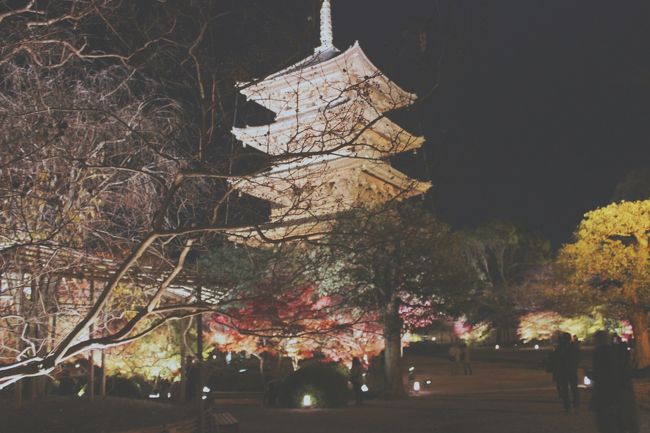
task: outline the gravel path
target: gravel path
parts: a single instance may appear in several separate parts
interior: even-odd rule
[[[446,361],[417,357],[410,360],[410,365],[416,366],[417,380],[431,379],[432,387],[404,401],[369,401],[364,406],[339,409],[282,410],[245,407],[234,407],[229,409],[240,421],[240,433],[464,433],[588,433],[595,432],[592,413],[585,409],[591,395],[585,390],[581,391],[584,404],[578,414],[565,414],[548,374],[538,369],[494,362],[474,362],[474,376],[449,376]],[[642,425],[641,432],[650,432],[650,420],[646,411],[641,411]]]

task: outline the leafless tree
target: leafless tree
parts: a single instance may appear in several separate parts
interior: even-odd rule
[[[185,267],[191,249],[254,232],[262,241],[276,243],[306,237],[304,232],[280,231],[280,238],[266,235],[303,217],[321,218],[322,191],[309,183],[321,173],[308,176],[283,174],[289,202],[266,223],[259,206],[247,212],[248,199],[237,194],[254,185],[270,188],[268,168],[337,153],[351,146],[368,146],[371,151],[354,153],[371,164],[385,158],[389,149],[377,149],[360,138],[375,124],[384,120],[387,106],[367,113],[378,76],[365,77],[333,92],[317,128],[298,129],[287,135],[286,148],[270,156],[234,145],[228,135],[234,120],[233,110],[225,107],[225,94],[242,72],[239,65],[219,69],[219,55],[228,58],[228,48],[214,42],[233,11],[220,9],[211,2],[192,2],[185,7],[153,1],[144,6],[116,0],[73,0],[58,2],[0,2],[0,198],[0,263],[3,276],[1,321],[7,329],[14,361],[0,367],[0,389],[23,378],[47,375],[61,363],[84,352],[130,343],[172,320],[213,311],[215,306],[188,296],[166,296],[179,275],[185,286],[201,283]],[[118,286],[131,283],[146,287],[146,296],[135,313],[116,328],[98,331],[109,318],[106,309]],[[89,307],[75,305],[79,293],[93,294]],[[55,325],[56,317],[76,317],[69,329]],[[61,305],[61,291],[69,290],[68,306]],[[343,97],[353,99],[351,104],[338,106]],[[332,170],[325,163],[320,169],[324,175]],[[400,149],[406,145],[396,138],[395,143]]]

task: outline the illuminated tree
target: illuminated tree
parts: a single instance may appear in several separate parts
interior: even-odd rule
[[[330,259],[329,266],[324,266],[321,281],[322,289],[343,297],[351,304],[377,315],[383,331],[387,392],[390,397],[400,397],[404,395],[400,365],[401,347],[401,337],[404,330],[403,308],[425,307],[431,316],[454,311],[455,301],[464,296],[470,274],[463,259],[457,237],[451,231],[450,227],[436,219],[423,209],[409,204],[392,204],[386,207],[358,211],[342,216],[334,230],[324,241]]]
[[[205,274],[214,287],[220,287],[214,294],[220,298],[220,312],[206,317],[208,333],[207,341],[223,351],[243,351],[256,356],[266,351],[290,356],[296,360],[313,356],[316,352],[323,354],[329,359],[349,361],[354,357],[372,356],[378,353],[380,331],[365,311],[347,303],[344,297],[327,295],[311,279],[316,273],[318,262],[306,258],[308,251],[303,244],[287,243],[271,249],[225,246],[213,250],[201,260],[201,272]]]
[[[533,273],[548,260],[550,253],[550,246],[548,242],[536,236],[527,233],[507,222],[492,222],[466,233],[464,243],[465,254],[479,281],[468,308],[474,321],[488,321],[496,327],[498,343],[507,338],[507,333],[510,329],[515,328],[519,314],[530,302],[530,296],[526,286]]]
[[[587,213],[577,229],[574,242],[563,247],[558,258],[558,263],[565,272],[566,282],[559,295],[571,303],[578,306],[586,304],[599,305],[605,302],[608,309],[612,314],[628,318],[633,328],[635,340],[635,363],[640,369],[650,365],[649,317],[650,305],[650,251],[649,247],[650,227],[650,200],[639,201],[615,203]]]

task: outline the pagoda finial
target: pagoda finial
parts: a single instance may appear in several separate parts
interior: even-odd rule
[[[333,33],[332,24],[331,9],[330,0],[323,0],[323,1],[320,13],[320,46],[316,48],[315,52],[321,52],[329,49],[334,48],[333,41]]]

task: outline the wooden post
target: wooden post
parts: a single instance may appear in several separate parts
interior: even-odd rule
[[[180,404],[186,402],[187,382],[187,372],[188,366],[186,361],[187,355],[187,347],[185,337],[185,333],[191,325],[191,318],[183,318],[180,322],[180,346],[181,368],[180,395],[177,400]]]
[[[15,289],[14,295],[15,299],[16,311],[17,317],[22,315],[23,294],[24,286],[23,288],[24,274],[21,278],[20,288]],[[14,384],[14,391],[15,405],[18,410],[22,407],[23,380],[21,379]],[[17,337],[17,350],[20,352],[23,346],[23,342],[21,338]],[[16,329],[17,335],[21,334],[20,326],[22,325],[18,325]]]
[[[197,399],[199,406],[199,433],[206,433],[205,412],[205,404],[202,398],[203,394],[204,381],[203,354],[203,329],[202,316],[200,313],[196,318],[197,346],[197,367],[198,371],[197,378],[197,392],[198,394]],[[199,285],[196,290],[197,303],[200,304],[202,301],[202,287]]]
[[[93,400],[95,396],[95,379],[94,356],[94,350],[90,350],[88,357],[89,364],[88,379],[88,396],[90,400]],[[92,309],[92,307],[94,300],[94,278],[91,278],[89,282],[90,284],[90,305]],[[89,335],[91,339],[94,335],[94,324],[91,324],[89,328]]]
[[[101,354],[101,364],[102,368],[101,372],[100,393],[101,397],[106,397],[106,354],[104,349],[102,349]]]

